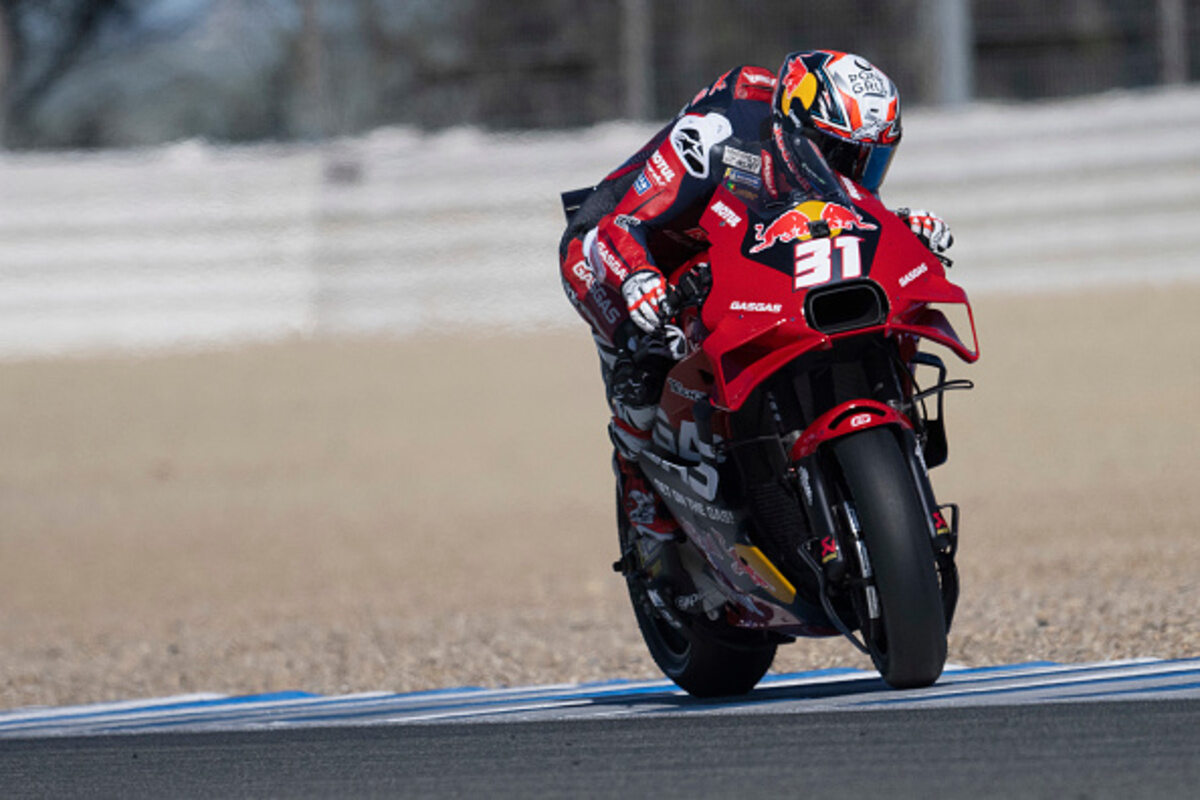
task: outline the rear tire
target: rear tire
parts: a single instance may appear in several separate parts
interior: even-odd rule
[[[775,644],[733,647],[714,640],[694,624],[685,631],[676,629],[650,600],[647,583],[640,569],[626,575],[627,587],[639,629],[654,661],[665,675],[692,696],[704,698],[744,694],[752,690],[771,666],[777,649]],[[622,553],[637,559],[637,550],[632,540],[633,534],[626,520],[618,498],[618,520]],[[686,625],[683,612],[674,612]],[[664,543],[664,547],[678,547],[673,543]],[[662,598],[669,603],[672,598]]]
[[[943,670],[947,651],[945,616],[928,525],[909,465],[893,432],[887,428],[875,428],[834,441],[832,447],[857,514],[872,569],[882,617],[872,622],[863,611],[862,628],[875,665],[888,685],[896,689],[927,686],[935,682]]]
[[[673,628],[653,606],[646,596],[646,589],[638,577],[632,576],[627,579],[630,596],[640,631],[654,661],[666,676],[691,695],[702,698],[744,694],[752,690],[772,665],[777,645],[771,644],[759,647],[733,648],[705,637],[703,633],[693,628],[686,634]]]

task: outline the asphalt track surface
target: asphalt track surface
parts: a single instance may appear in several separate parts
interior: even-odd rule
[[[870,797],[1195,797],[1200,785],[1200,699],[1178,702],[1162,700],[766,715],[752,714],[471,724],[457,723],[255,731],[29,739],[5,742],[0,750],[0,769],[7,796],[234,797],[291,796],[509,796]]]
[[[399,695],[376,693],[329,698],[301,693],[234,698],[198,696],[58,709],[30,709],[0,714],[0,789],[5,797],[530,796],[846,797],[858,794],[895,797],[1197,797],[1200,792],[1200,659],[1067,665],[1045,663],[947,671],[937,686],[893,693],[871,673],[837,670],[771,676],[745,697],[703,701],[686,697],[660,680],[491,690],[465,688]]]

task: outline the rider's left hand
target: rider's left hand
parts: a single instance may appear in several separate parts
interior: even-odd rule
[[[894,212],[908,224],[910,228],[933,253],[941,255],[953,245],[953,236],[947,223],[940,217],[928,211],[921,209],[898,208]]]

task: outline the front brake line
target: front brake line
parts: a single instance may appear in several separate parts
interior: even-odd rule
[[[865,654],[870,655],[870,651],[862,640],[857,637],[845,624],[833,608],[827,594],[826,578],[823,570],[806,548],[802,545],[795,550],[817,577],[821,604],[823,609],[837,630],[859,650]]]

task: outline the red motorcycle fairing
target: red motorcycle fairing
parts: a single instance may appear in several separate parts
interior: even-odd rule
[[[706,354],[701,350],[697,350],[674,367],[667,378],[659,404],[660,412],[665,414],[670,427],[678,429],[687,424],[694,424],[694,408],[696,403],[708,403],[712,394],[714,377]]]
[[[712,284],[699,318],[708,333],[701,344],[713,381],[713,399],[718,408],[735,412],[762,381],[806,352],[831,348],[837,338],[875,333],[924,337],[947,347],[969,364],[980,357],[972,312],[965,291],[945,278],[945,269],[901,221],[869,192],[846,180],[851,206],[812,199],[783,210],[751,207],[721,185],[699,222],[710,242],[707,256],[712,266]],[[961,306],[969,320],[971,345],[966,345],[938,305]],[[843,319],[862,305],[859,318]]]
[[[903,223],[866,191],[847,183],[853,208],[838,202],[806,201],[789,208],[753,208],[720,187],[700,221],[712,245],[700,259],[708,263],[713,283],[698,312],[690,309],[679,318],[693,350],[667,374],[650,448],[640,457],[642,467],[730,599],[725,622],[736,628],[767,629],[795,636],[825,636],[839,633],[825,612],[787,580],[752,540],[746,509],[724,497],[722,442],[731,439],[730,419],[760,384],[805,353],[832,349],[838,339],[879,334],[898,337],[902,353],[915,352],[918,336],[943,344],[969,363],[979,358],[973,320],[964,290],[946,280],[944,268]],[[822,444],[848,434],[888,425],[912,431],[912,422],[889,404],[861,397],[841,403],[806,426],[789,452],[792,464],[814,454]],[[970,319],[972,346],[964,344],[946,318],[931,303],[961,303]],[[878,303],[867,320],[857,311],[844,320],[837,315],[864,299]]]
[[[823,637],[839,634],[822,609],[799,593],[749,537],[746,510],[726,503],[716,447],[724,436],[696,422],[695,408],[712,408],[706,400],[692,399],[692,391],[679,383],[673,387],[669,384],[663,395],[682,390],[684,403],[674,402],[676,409],[670,422],[662,404],[655,427],[652,445],[638,456],[641,467],[692,543],[712,568],[709,575],[721,585],[731,601],[724,622],[735,628],[775,631],[793,636]],[[692,357],[693,365],[703,362],[703,353],[698,352]],[[670,374],[675,377],[685,362]]]

